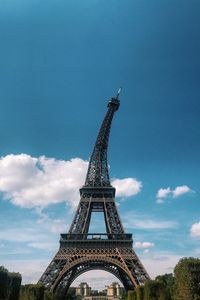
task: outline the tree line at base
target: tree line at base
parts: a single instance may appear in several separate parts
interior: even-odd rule
[[[122,300],[200,300],[200,259],[194,258],[184,258],[179,261],[174,270],[174,274],[168,274],[157,276],[155,280],[149,280],[142,286],[138,286],[134,291],[130,291],[125,295],[124,295]],[[70,288],[66,297],[62,299],[50,292],[45,290],[44,286],[40,284],[33,284],[21,285],[22,276],[18,273],[11,273],[3,267],[0,267],[0,300],[76,300],[75,290],[74,288]]]

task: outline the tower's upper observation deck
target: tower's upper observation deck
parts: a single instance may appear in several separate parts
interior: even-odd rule
[[[108,103],[108,108],[112,107],[110,108],[114,109],[114,111],[117,111],[120,105],[119,96],[121,92],[122,88],[120,87],[117,93],[116,97],[112,97],[110,101]]]

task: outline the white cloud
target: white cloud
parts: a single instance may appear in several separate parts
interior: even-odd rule
[[[124,214],[123,219],[124,219],[123,223],[126,228],[133,229],[142,229],[149,230],[166,229],[175,228],[178,226],[177,222],[169,220],[150,219],[149,216],[141,215],[137,215],[133,212],[129,212],[129,213]]]
[[[48,205],[66,201],[72,206],[76,205],[79,199],[79,189],[83,184],[88,164],[89,163],[81,159],[75,158],[68,161],[61,160],[57,160],[53,158],[47,158],[44,156],[37,158],[24,154],[16,155],[11,154],[1,158],[0,161],[0,191],[3,193],[4,199],[9,199],[14,204],[23,207],[38,207],[36,206],[44,207]]]
[[[40,242],[32,242],[34,243],[29,243],[28,246],[36,249],[40,249],[50,251],[58,249],[58,243],[54,242],[56,243]]]
[[[143,252],[143,254],[147,254],[151,251],[149,249],[145,249]]]
[[[141,249],[142,247],[142,249],[147,248],[154,247],[154,243],[150,242],[135,242],[134,247],[135,248]]]
[[[37,242],[38,240],[42,240],[45,238],[45,234],[43,233],[41,233],[34,229],[30,228],[9,228],[0,231],[0,240],[4,241],[23,242]]]
[[[60,233],[67,232],[67,231],[69,227],[64,220],[56,219],[52,221],[51,220],[50,231],[53,233]]]
[[[37,283],[42,274],[45,270],[47,266],[50,262],[50,259],[46,260],[40,260],[34,259],[36,260],[31,259],[29,260],[4,260],[3,263],[4,267],[8,269],[11,272],[19,272],[22,276],[22,282],[23,284],[32,283]]]
[[[58,243],[60,233],[66,233],[68,226],[64,220],[60,219],[52,219],[47,216],[47,219],[41,223],[38,223],[33,220],[30,220],[27,225],[27,222],[23,223],[19,227],[15,225],[14,228],[9,228],[5,227],[4,229],[0,231],[0,241],[4,246],[4,241],[15,243],[26,243],[30,247],[43,249],[56,244],[58,248],[59,241]],[[51,247],[48,248],[51,249]]]
[[[172,196],[174,198],[180,197],[180,196],[193,191],[193,190],[186,185],[182,185],[184,186],[177,186],[174,190],[169,187],[167,188],[163,188],[159,189],[156,195],[157,200],[155,201],[160,204],[163,203],[164,203],[164,199],[168,197],[168,196]]]
[[[195,252],[195,254],[199,259],[200,257],[200,248],[196,248],[194,252]]]
[[[171,192],[171,190],[168,186],[168,188],[163,188],[159,189],[158,193],[157,191],[157,196],[155,197],[160,198],[164,198],[168,196]]]
[[[177,226],[177,223],[173,221],[169,221],[155,220],[147,219],[145,220],[135,220],[135,222],[133,222],[133,226],[135,225],[136,228],[145,229],[166,229],[173,228]]]
[[[104,287],[107,286],[111,284],[113,282],[119,282],[121,286],[123,286],[122,285],[118,279],[113,275],[112,274],[105,271],[97,270],[91,270],[93,271],[89,271],[79,276],[72,284],[72,286],[77,286],[82,282],[86,282],[94,289],[102,290],[106,288]]]
[[[39,215],[39,219],[37,220],[37,224],[42,224],[46,225],[46,226],[51,233],[60,233],[67,232],[69,228],[69,224],[66,223],[66,220],[60,219],[51,219],[47,214],[42,211],[42,209],[37,207],[36,209],[36,213]],[[68,216],[70,215],[68,209]],[[70,217],[71,219],[71,216]]]
[[[182,185],[184,186],[177,186],[173,191],[173,197],[178,197],[191,191],[191,189],[186,185]]]
[[[164,202],[164,200],[160,198],[159,198],[155,201],[159,204],[163,204]]]
[[[191,236],[195,238],[198,237],[200,237],[200,222],[196,223],[194,223],[191,228],[190,231]]]
[[[182,257],[183,256],[173,254],[165,253],[154,253],[148,252],[150,253],[146,253],[142,254],[144,255],[141,260],[152,279],[159,275],[161,275],[167,273],[172,273],[174,269],[175,266]]]
[[[31,255],[32,252],[31,249],[29,249],[23,246],[19,247],[15,245],[13,248],[13,244],[12,246],[7,246],[4,248],[0,248],[0,251],[1,261],[3,257],[8,257],[8,256],[13,258],[13,257],[25,255]],[[2,262],[1,263],[2,265]]]
[[[80,158],[74,158],[68,161],[62,160],[58,160],[54,158],[49,158],[42,156],[38,158],[25,154],[15,155],[11,154],[0,158],[0,192],[2,193],[5,200],[9,200],[15,205],[28,208],[37,207],[43,208],[49,205],[64,202],[68,203],[72,207],[76,207],[77,204],[80,198],[79,189],[84,183],[88,165],[88,161],[85,161]],[[142,183],[133,178],[127,178],[123,179],[116,179],[112,181],[113,184],[116,188],[116,194],[120,197],[128,197],[136,194],[141,191]]]
[[[142,182],[138,181],[137,179],[131,178],[127,178],[123,179],[115,179],[112,181],[112,185],[116,188],[116,196],[119,197],[127,197],[132,196],[138,194],[141,190],[142,186]]]

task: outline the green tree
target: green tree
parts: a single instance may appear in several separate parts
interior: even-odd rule
[[[122,292],[122,294],[121,299],[124,300],[128,300],[128,296],[126,291],[123,287]]]
[[[175,289],[175,276],[174,278],[173,274],[163,274],[165,275],[160,275],[155,278],[156,281],[158,281],[162,282],[165,288],[165,296],[166,300],[172,300],[174,299]]]
[[[26,286],[25,285],[21,285],[20,290],[20,300],[27,300],[28,299],[26,293]]]
[[[21,284],[22,279],[21,274],[17,273],[10,273],[9,271],[8,276],[8,286],[7,299],[10,300],[18,300],[19,298],[19,296]]]
[[[136,292],[137,300],[143,300],[144,296],[144,286],[139,286],[136,288]]]
[[[75,300],[76,298],[76,289],[74,287],[70,287],[68,290],[66,298],[66,300]]]
[[[156,280],[150,280],[146,282],[144,286],[144,300],[166,300],[165,293],[165,288],[163,283]]]
[[[128,293],[128,300],[136,300],[136,292],[132,290],[129,290]]]
[[[7,298],[8,286],[8,270],[6,269],[2,266],[0,266],[0,299],[3,300]]]
[[[179,261],[174,270],[175,276],[175,300],[200,300],[200,259],[194,258],[184,258]]]
[[[44,296],[44,286],[40,284],[30,284],[21,287],[20,296],[20,300],[43,300]]]
[[[44,294],[44,300],[55,300],[55,298],[54,294],[48,291],[45,291]]]

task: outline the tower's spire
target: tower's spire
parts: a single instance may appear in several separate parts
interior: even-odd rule
[[[115,111],[117,111],[119,107],[120,103],[119,99],[118,98],[121,91],[121,87],[117,93],[116,97],[111,98],[111,99],[108,103],[108,110],[101,126],[90,160],[87,174],[85,183],[85,187],[107,187],[111,186],[109,176],[107,158],[107,152],[110,130],[112,121]]]
[[[122,88],[121,86],[118,90],[116,97],[116,99],[118,99],[122,89]]]

